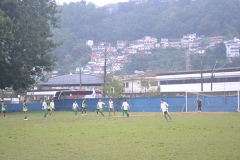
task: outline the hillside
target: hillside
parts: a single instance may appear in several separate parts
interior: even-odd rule
[[[212,36],[224,36],[227,38],[239,37],[240,33],[240,0],[198,0],[194,1],[188,0],[182,0],[178,2],[164,3],[154,0],[148,0],[150,1],[140,4],[136,4],[132,2],[126,3],[119,3],[115,12],[110,13],[105,6],[98,8],[93,4],[84,5],[81,3],[72,3],[59,6],[61,19],[60,29],[55,29],[53,30],[55,40],[63,44],[53,52],[58,55],[59,59],[55,69],[60,71],[60,73],[67,73],[79,66],[83,66],[90,60],[91,50],[86,44],[85,46],[86,40],[94,40],[95,44],[102,42],[110,42],[114,46],[117,40],[132,41],[147,36],[152,36],[157,38],[158,40],[162,38],[179,38],[188,33],[196,33],[197,35]],[[165,70],[171,70],[173,67],[166,67]],[[171,59],[171,56],[167,57],[165,59]]]

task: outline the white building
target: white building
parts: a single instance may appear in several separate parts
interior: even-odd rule
[[[87,40],[86,42],[86,46],[87,45],[91,47],[94,45],[94,41],[92,40]]]
[[[232,39],[234,40],[229,40],[224,42],[226,49],[226,56],[227,58],[231,58],[238,57],[240,53],[240,40],[236,38]]]

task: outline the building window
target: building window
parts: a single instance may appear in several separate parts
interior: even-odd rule
[[[129,88],[129,83],[127,81],[125,84],[125,88]]]
[[[123,83],[124,88],[129,88],[129,82],[125,82],[127,83]]]

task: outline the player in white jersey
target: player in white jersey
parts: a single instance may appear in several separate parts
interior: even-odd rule
[[[75,115],[77,115],[78,111],[78,109],[80,109],[76,101],[75,101],[72,106],[73,112],[74,110]]]
[[[110,99],[109,98],[109,116],[111,116],[111,113],[110,112],[113,112],[115,116],[114,106],[113,101]]]
[[[44,101],[42,104],[42,109],[44,112],[44,119],[46,119],[47,115],[46,111],[47,113],[47,104],[45,98]]]
[[[124,99],[121,109],[124,109],[122,111],[122,115],[124,118],[124,112],[126,114],[129,119],[129,115],[128,111],[130,108],[129,104],[127,103],[126,99]]]
[[[162,111],[164,115],[166,120],[168,121],[167,116],[166,116],[167,114],[170,119],[171,121],[171,118],[168,112],[168,108],[169,106],[166,102],[165,103],[163,99],[161,99],[161,104],[160,111]]]
[[[99,111],[103,117],[105,115],[102,113],[103,107],[103,104],[106,108],[106,104],[105,103],[100,100],[102,99],[99,99],[99,103],[98,101],[96,108],[97,108],[97,116]]]
[[[54,100],[51,100],[50,105],[51,109],[52,107],[51,112],[52,117],[53,116],[53,112],[55,108]]]

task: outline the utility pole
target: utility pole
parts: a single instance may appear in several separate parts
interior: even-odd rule
[[[212,90],[213,78],[213,74],[217,63],[219,62],[217,61],[216,60],[214,67],[212,68],[211,79],[211,92]]]
[[[104,85],[106,82],[106,68],[107,54],[107,49],[105,47],[104,60]]]
[[[80,90],[82,88],[82,84],[81,75],[82,74],[81,69],[81,65],[79,69],[80,79]]]
[[[104,59],[104,86],[106,83],[106,68],[107,54],[107,50],[105,46]],[[105,91],[103,91],[103,98],[105,98]]]
[[[202,56],[201,54],[201,91],[203,91],[203,72],[202,74],[203,70],[202,72],[203,67]]]

